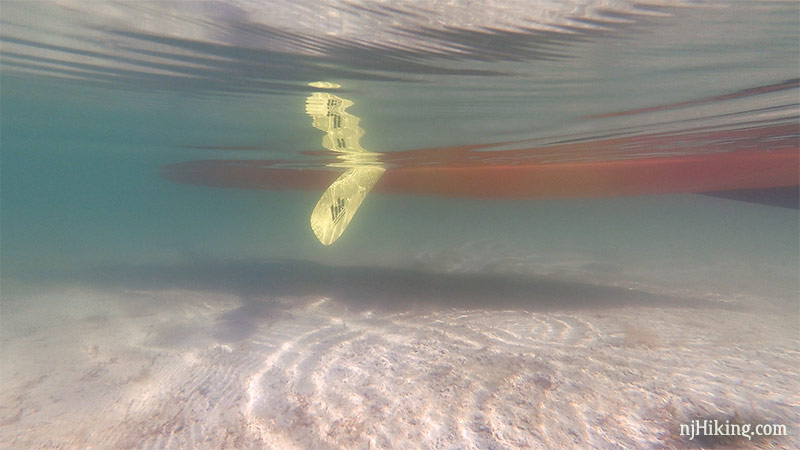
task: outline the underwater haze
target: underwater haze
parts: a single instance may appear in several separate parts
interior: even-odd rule
[[[794,1],[613,0],[461,1],[20,1],[0,0],[0,445],[6,448],[690,448],[724,447],[797,448],[800,371],[800,4]],[[685,432],[704,420],[737,425],[727,433]]]

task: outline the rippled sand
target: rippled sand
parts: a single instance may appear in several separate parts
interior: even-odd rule
[[[796,423],[799,398],[797,316],[739,308],[694,308],[654,305],[560,308],[495,308],[414,306],[377,308],[319,297],[248,298],[217,292],[166,289],[112,290],[75,286],[48,291],[4,296],[2,323],[2,384],[0,394],[0,445],[5,448],[335,448],[644,448],[700,447],[716,441],[692,442],[678,435],[678,425],[698,417],[787,424],[790,436],[752,441],[733,440],[722,443],[784,448],[800,448]]]

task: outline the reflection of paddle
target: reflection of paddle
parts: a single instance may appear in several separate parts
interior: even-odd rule
[[[324,148],[338,153],[340,161],[329,166],[349,169],[333,182],[325,191],[312,212],[310,220],[311,227],[319,241],[324,245],[330,245],[337,240],[348,226],[354,215],[368,193],[377,182],[385,170],[376,163],[379,154],[366,151],[360,145],[359,140],[364,131],[357,125],[361,119],[345,111],[353,102],[329,93],[317,92],[306,98],[306,113],[312,117],[312,126],[326,132],[322,142]],[[339,87],[330,83],[323,85],[313,85],[317,87]]]
[[[355,167],[349,169],[329,186],[320,199],[312,212],[310,220],[311,227],[319,241],[324,245],[330,245],[339,238],[346,228],[357,210],[368,193],[379,179],[385,170],[379,167]]]

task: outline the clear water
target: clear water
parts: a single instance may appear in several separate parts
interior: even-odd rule
[[[547,156],[565,162],[748,150],[769,152],[797,149],[800,8],[796,2],[615,1],[465,2],[455,6],[440,1],[376,2],[89,2],[67,1],[0,2],[0,117],[3,298],[7,301],[17,288],[65,283],[99,284],[117,289],[147,289],[168,286],[190,289],[218,288],[237,292],[256,285],[264,297],[309,292],[322,297],[348,294],[341,283],[360,282],[376,303],[393,296],[407,269],[430,275],[489,274],[497,293],[477,301],[501,302],[506,275],[539,276],[698,300],[717,300],[796,315],[800,278],[800,225],[797,210],[681,192],[645,195],[563,198],[479,198],[371,192],[341,239],[329,247],[320,245],[309,226],[309,216],[322,190],[237,189],[177,182],[164,176],[165,166],[201,160],[278,160],[281,167],[307,171],[325,169],[330,160],[304,108],[317,80],[341,84],[333,93],[354,103],[347,111],[360,118],[363,148],[391,156],[412,149],[409,165],[421,165],[427,148],[506,143],[473,155],[479,164],[490,160],[492,151],[517,150],[520,158]],[[714,148],[675,138],[663,147],[609,146],[610,139],[715,131]],[[378,267],[391,282],[384,287],[335,270],[328,287],[307,269],[318,262],[330,267]],[[576,142],[601,143],[603,153],[584,150],[552,156],[550,145]],[[735,135],[765,129],[768,134],[739,142]],[[424,304],[431,291],[408,293]],[[443,157],[425,163],[445,167],[453,162]],[[270,284],[250,283],[263,276]]]
[[[317,193],[269,192],[199,188],[174,184],[159,177],[159,168],[168,163],[207,159],[280,159],[308,166],[319,164],[299,152],[321,150],[321,132],[313,129],[303,107],[312,81],[329,80],[344,86],[339,94],[355,102],[350,111],[362,119],[363,147],[378,152],[523,140],[559,141],[712,127],[746,128],[762,121],[795,123],[797,112],[797,88],[656,113],[591,120],[588,116],[710,98],[797,78],[796,6],[793,2],[728,4],[670,3],[652,8],[630,4],[511,6],[447,8],[442,4],[404,6],[402,14],[379,4],[364,7],[259,5],[246,3],[89,6],[74,2],[3,3],[2,157],[4,270],[58,264],[123,262],[201,255],[215,258],[278,257],[344,260],[351,263],[389,256],[414,259],[416,253],[489,241],[497,259],[512,249],[541,250],[632,252],[655,259],[730,250],[779,265],[797,265],[797,221],[794,212],[729,204],[691,198],[609,199],[594,201],[460,201],[372,196],[336,249],[319,248],[306,224]],[[258,148],[250,151],[206,151],[193,146]],[[725,218],[735,210],[742,214],[741,225]]]

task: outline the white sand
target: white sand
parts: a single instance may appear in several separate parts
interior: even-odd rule
[[[798,354],[798,316],[767,311],[636,306],[545,311],[416,308],[412,311],[374,311],[335,300],[315,298],[247,299],[216,292],[176,290],[124,291],[75,286],[24,294],[2,295],[2,385],[0,389],[0,445],[4,448],[487,448],[700,448],[700,444],[678,435],[679,424],[698,418],[787,424],[788,437],[726,441],[725,445],[800,449]]]

